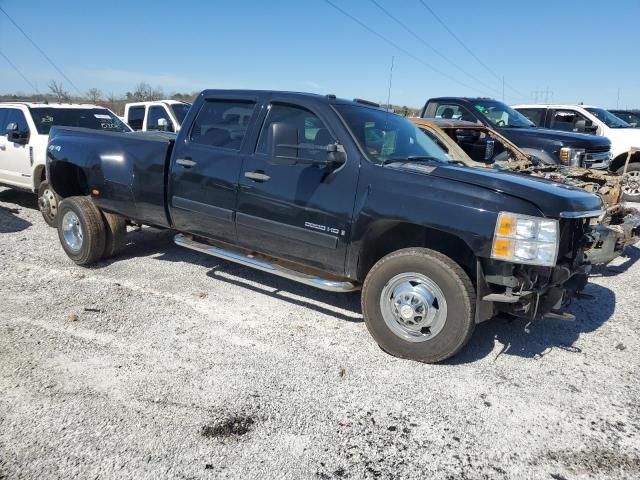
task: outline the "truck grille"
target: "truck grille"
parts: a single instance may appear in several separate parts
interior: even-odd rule
[[[588,153],[604,153],[609,152],[610,148],[610,146],[605,145],[603,146],[598,146],[587,148],[586,151]]]

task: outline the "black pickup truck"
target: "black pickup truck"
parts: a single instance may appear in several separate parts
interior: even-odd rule
[[[450,158],[409,120],[361,100],[348,101],[329,96],[283,92],[206,90],[199,95],[178,133],[111,133],[72,128],[52,128],[48,147],[47,174],[53,189],[63,198],[59,208],[58,234],[65,253],[78,264],[88,265],[122,250],[127,222],[177,230],[176,244],[330,291],[349,292],[362,288],[362,310],[368,329],[380,346],[390,354],[426,362],[440,361],[458,352],[469,339],[476,323],[500,314],[571,319],[562,307],[585,287],[590,267],[582,252],[593,244],[589,220],[602,214],[602,200],[580,189],[514,174],[472,169]]]
[[[482,124],[497,131],[517,146],[528,155],[536,157],[543,163],[598,169],[607,169],[611,162],[611,145],[608,138],[579,133],[563,132],[538,127],[519,112],[499,101],[487,98],[442,97],[429,99],[421,111],[421,118],[429,118],[463,120]]]

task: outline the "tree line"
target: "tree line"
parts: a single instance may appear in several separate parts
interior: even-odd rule
[[[125,103],[169,99],[187,102],[192,102],[200,92],[179,92],[167,93],[160,87],[153,87],[147,83],[143,82],[138,83],[132,90],[122,94],[106,93],[97,88],[91,88],[85,92],[84,96],[73,95],[64,87],[63,83],[52,80],[48,85],[48,92],[35,94],[0,94],[0,101],[15,101],[61,103],[90,103],[108,108],[118,115],[124,115]],[[390,105],[384,105],[380,106],[405,116],[419,116],[419,110],[408,106]]]
[[[106,107],[119,115],[124,115],[124,107],[126,103],[142,101],[149,101],[165,99],[170,99],[188,102],[192,102],[200,92],[177,92],[167,93],[160,87],[154,87],[144,82],[140,82],[131,90],[123,94],[106,93],[97,88],[91,88],[82,95],[73,95],[64,87],[63,83],[52,80],[48,85],[47,93],[29,94],[20,94],[22,93],[0,95],[0,101],[6,102],[11,101],[41,102],[52,103],[88,103]]]

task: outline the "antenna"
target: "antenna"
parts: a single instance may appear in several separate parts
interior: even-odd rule
[[[392,82],[392,78],[394,63],[394,56],[391,57],[391,62],[389,78],[388,94],[387,99],[387,111],[391,111],[391,106],[390,101]]]

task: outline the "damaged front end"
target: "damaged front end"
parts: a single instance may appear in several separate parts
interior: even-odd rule
[[[592,220],[591,229],[588,233],[592,247],[584,251],[587,260],[594,265],[605,264],[610,262],[622,254],[627,246],[637,243],[640,238],[640,210],[621,203],[622,191],[627,180],[623,177],[605,171],[588,169],[577,167],[567,167],[548,165],[535,166],[529,161],[521,159],[517,161],[503,162],[495,166],[502,170],[508,170],[539,177],[565,184],[575,186],[600,196],[606,208],[605,213],[598,218]]]
[[[487,320],[500,313],[532,319],[551,318],[566,320],[573,320],[574,316],[563,311],[573,298],[587,296],[581,291],[586,287],[592,264],[584,256],[593,246],[591,219],[575,218],[573,219],[561,219],[561,239],[557,263],[553,266],[542,266],[512,263],[490,259],[482,259],[477,261],[477,287],[476,322]]]

